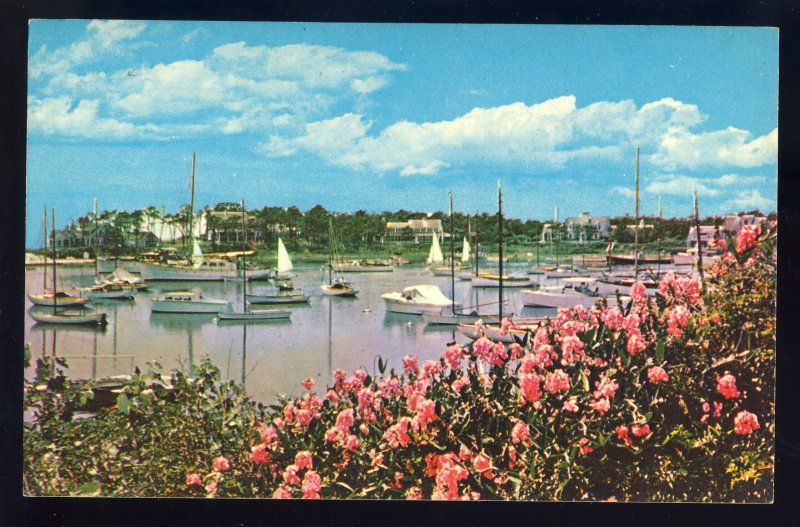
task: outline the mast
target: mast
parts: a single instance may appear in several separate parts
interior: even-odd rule
[[[452,192],[449,192],[449,202],[450,224],[451,236],[450,245],[451,289],[452,302],[451,305],[453,314],[455,315],[455,285],[454,262],[454,225],[453,202]]]
[[[634,264],[635,268],[634,279],[638,276],[638,264],[639,260],[638,247],[639,212],[639,159],[640,151],[638,146],[636,149],[635,183],[635,221],[634,232],[635,236],[634,243]]]
[[[193,238],[193,212],[195,185],[196,154],[193,151],[192,162],[192,173],[191,184],[190,207],[189,216],[187,221],[188,223],[188,233],[190,238]]]
[[[479,276],[479,269],[480,247],[479,227],[480,221],[476,211],[476,222],[475,241],[476,245],[475,252],[475,276]]]
[[[245,224],[246,220],[246,211],[243,198],[241,201],[242,213],[242,267],[243,289],[243,311],[247,313],[247,303],[246,299],[247,291],[246,266],[246,228]]]
[[[501,181],[499,178],[498,183],[498,207],[499,229],[499,317],[502,322],[503,316],[503,225]]]
[[[555,206],[554,213],[554,228],[555,232],[551,234],[551,242],[555,245],[556,251],[556,270],[558,270],[560,264],[559,261],[559,252],[560,232],[558,226],[558,206]]]
[[[695,222],[697,241],[698,270],[700,278],[701,288],[704,287],[704,281],[703,266],[701,244],[701,237],[699,221],[699,215],[697,199],[697,192],[695,188],[693,195],[693,199]]]
[[[44,210],[44,255],[43,278],[43,290],[46,295],[47,283],[47,275],[48,237],[49,239],[48,231],[48,227],[46,207],[45,205]]]
[[[52,257],[53,255],[53,313],[55,316],[57,309],[57,286],[56,265],[55,232],[55,213],[53,207],[51,217],[52,215],[52,228],[54,235],[53,252]]]
[[[97,243],[98,230],[97,205],[97,199],[93,197],[94,223],[94,234],[93,238],[94,252],[94,261],[95,281],[98,282],[99,274],[98,262]]]
[[[333,285],[332,274],[332,255],[334,243],[333,234],[332,219],[333,218],[329,217],[329,248],[328,261],[329,281],[329,285]]]

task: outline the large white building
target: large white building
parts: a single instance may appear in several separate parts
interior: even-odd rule
[[[382,239],[383,243],[389,243],[412,242],[416,244],[425,243],[431,243],[434,231],[441,241],[444,235],[441,219],[412,219],[405,222],[387,222],[386,227],[386,232]]]

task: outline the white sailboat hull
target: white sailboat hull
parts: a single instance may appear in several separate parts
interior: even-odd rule
[[[345,265],[342,264],[338,265],[334,265],[332,269],[336,272],[345,273],[363,273],[386,272],[390,272],[394,271],[394,266],[378,264],[374,265],[366,265],[362,264],[354,265]]]
[[[84,297],[60,296],[55,298],[55,305],[58,307],[70,307],[85,305],[90,299]],[[28,292],[28,299],[35,305],[52,307],[54,303],[52,295],[46,294],[35,294]]]
[[[519,295],[523,305],[530,307],[542,307],[553,308],[572,307],[579,305],[588,308],[594,305],[600,297],[592,296],[576,292],[564,293],[557,291],[540,290],[522,290]]]
[[[450,276],[452,272],[450,266],[446,265],[439,266],[432,266],[428,267],[434,276]],[[453,270],[454,272],[458,273],[460,270],[460,265],[456,265]]]
[[[536,283],[536,280],[525,278],[520,278],[508,277],[503,279],[503,288],[533,287]],[[499,287],[500,283],[499,278],[482,276],[471,276],[472,287]]]
[[[387,311],[395,313],[417,315],[421,315],[425,313],[440,313],[443,307],[449,308],[449,304],[446,306],[435,304],[427,304],[410,302],[394,299],[389,299],[384,296],[384,299]],[[460,303],[456,303],[456,309],[460,307]]]
[[[440,313],[423,313],[422,317],[427,324],[436,325],[448,325],[473,324],[481,319],[485,324],[499,324],[500,322],[498,315],[492,315],[452,314],[452,312],[445,312]],[[512,318],[515,313],[509,313],[507,317]]]
[[[307,303],[309,300],[309,296],[301,293],[299,294],[288,294],[266,295],[247,294],[246,297],[248,302],[255,304],[292,304]]]
[[[328,285],[322,285],[321,288],[322,294],[326,296],[353,297],[357,295],[359,291],[355,289],[351,288],[336,288],[332,286]]]
[[[516,341],[515,337],[522,339],[529,330],[524,329],[516,330],[510,329],[503,335],[499,327],[495,326],[491,327],[484,327],[480,329],[471,324],[459,324],[458,331],[472,340],[476,340],[482,336],[486,337],[494,342],[501,342],[506,344],[510,344]],[[526,326],[530,331],[535,331],[536,325]]]
[[[233,311],[231,303],[223,300],[209,299],[177,300],[161,299],[155,298],[150,309],[154,312],[167,313],[204,313],[217,314],[224,311]]]

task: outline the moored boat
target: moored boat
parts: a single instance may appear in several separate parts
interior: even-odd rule
[[[308,303],[310,297],[301,291],[296,292],[277,292],[273,294],[247,294],[246,299],[252,304],[295,304]]]
[[[505,288],[534,287],[537,282],[526,275],[520,275],[510,274],[502,276],[502,286]],[[483,272],[476,276],[471,277],[472,287],[500,287],[500,275],[496,273]]]
[[[447,325],[474,324],[478,321],[481,320],[487,324],[499,324],[500,320],[498,315],[482,315],[474,311],[465,313],[463,311],[455,314],[451,313],[447,308],[444,308],[441,313],[422,313],[423,320],[428,324],[435,325]],[[509,313],[507,317],[513,317],[515,313]]]
[[[458,332],[472,340],[475,340],[483,336],[495,342],[501,342],[505,344],[509,344],[524,339],[529,332],[535,332],[541,324],[541,322],[535,321],[529,321],[524,324],[520,324],[504,331],[498,326],[492,326],[481,324],[458,324]]]
[[[401,292],[392,292],[381,295],[385,303],[387,311],[397,313],[420,315],[424,313],[440,313],[443,308],[451,308],[459,309],[462,305],[446,297],[437,285],[415,285],[404,288]]]
[[[29,299],[34,305],[41,306],[73,307],[85,304],[90,300],[87,297],[71,295],[65,291],[61,290],[52,290],[47,290],[40,294],[27,293]]]
[[[152,299],[151,311],[155,312],[168,313],[211,313],[216,314],[225,311],[233,311],[232,304],[228,301],[204,297],[201,293],[184,290],[176,291],[164,291],[158,296]]]
[[[355,297],[359,291],[353,288],[347,280],[342,277],[338,277],[330,284],[322,284],[321,286],[322,294],[328,296],[351,297]]]
[[[87,312],[83,313],[59,312],[55,313],[44,311],[30,310],[28,314],[38,323],[46,324],[73,325],[98,325],[103,326],[107,324],[107,318],[105,313],[99,312]]]

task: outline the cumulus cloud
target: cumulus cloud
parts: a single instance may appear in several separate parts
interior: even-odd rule
[[[98,116],[99,100],[82,100],[75,104],[67,97],[40,99],[29,100],[28,117],[28,127],[34,131],[40,131],[46,135],[61,134],[73,136],[92,138],[123,138],[132,136],[137,133],[133,124],[120,122],[114,119],[102,118]]]
[[[742,167],[754,167],[777,162],[777,144],[778,132],[777,128],[763,136],[753,138],[750,132],[732,127],[721,130],[695,134],[687,128],[673,127],[661,137],[656,152],[648,159],[653,163],[670,170],[681,168],[694,169],[704,167],[735,166]]]
[[[743,190],[736,193],[735,197],[727,201],[722,205],[724,209],[733,210],[751,210],[758,209],[764,212],[775,210],[777,205],[776,199],[763,196],[758,189],[752,189],[748,190]]]

